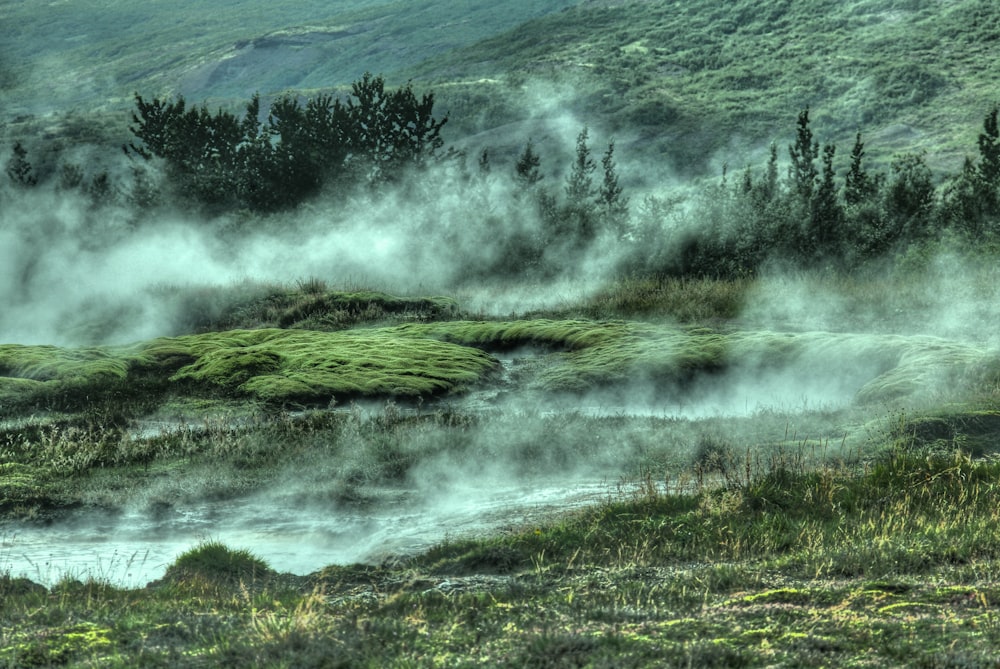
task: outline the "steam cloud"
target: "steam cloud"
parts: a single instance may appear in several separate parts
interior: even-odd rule
[[[540,222],[534,204],[519,199],[513,179],[513,164],[496,164],[488,176],[450,162],[395,187],[349,197],[326,196],[300,206],[296,211],[249,221],[239,213],[211,219],[164,206],[138,216],[125,206],[96,205],[79,192],[47,187],[0,190],[0,297],[7,306],[0,318],[0,342],[67,345],[120,343],[174,333],[180,306],[162,298],[166,289],[223,286],[245,281],[286,283],[315,277],[336,285],[364,285],[401,293],[456,291],[469,284],[468,271],[503,265],[503,240],[540,234]],[[544,294],[490,289],[490,281],[480,281],[477,291],[463,293],[471,302],[466,307],[486,313],[511,313],[580,297],[614,270],[616,249],[600,239],[584,253],[555,263],[570,269],[564,277],[552,277]],[[571,155],[572,117],[564,115],[551,120],[549,136],[562,136],[566,145],[556,155]],[[547,187],[555,194],[563,185],[555,163],[548,165]],[[546,260],[563,251],[546,249]],[[118,166],[117,173],[127,175],[127,167]]]

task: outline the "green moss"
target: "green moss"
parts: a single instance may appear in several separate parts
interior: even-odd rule
[[[43,382],[56,380],[63,381],[99,378],[109,380],[120,380],[126,377],[129,367],[129,359],[116,349],[92,348],[71,349],[48,346],[2,345],[0,349],[0,376],[26,379]]]
[[[292,294],[287,296],[290,303],[278,316],[276,324],[282,327],[290,327],[316,329],[339,329],[347,323],[382,319],[408,314],[434,319],[453,314],[457,311],[458,303],[452,298],[440,296],[430,297],[400,297],[377,291],[364,290],[352,292],[332,291],[315,294]]]
[[[858,393],[859,402],[875,403],[906,398],[937,388],[955,390],[973,385],[986,386],[1000,379],[1000,357],[984,349],[930,337],[815,332],[787,333],[764,331],[723,333],[707,328],[693,328],[620,321],[540,320],[488,322],[459,321],[428,324],[409,324],[386,330],[395,335],[433,338],[494,351],[532,346],[563,354],[539,376],[541,388],[552,391],[584,391],[604,385],[637,382],[660,384],[684,383],[699,374],[711,374],[731,367],[750,372],[796,364],[820,368],[829,365],[831,374],[841,369],[870,370],[872,379]]]
[[[66,628],[53,630],[44,636],[31,638],[25,635],[14,644],[0,648],[0,658],[14,661],[12,666],[39,667],[64,665],[81,656],[96,658],[111,648],[112,643],[109,637],[113,632],[110,628],[87,622],[81,622]]]
[[[159,339],[127,348],[64,349],[47,346],[0,346],[0,404],[14,406],[62,398],[63,403],[112,395],[133,398],[165,392],[170,385],[273,403],[294,402],[312,403],[354,397],[426,397],[459,391],[486,380],[500,365],[487,352],[532,347],[548,354],[532,383],[541,390],[578,392],[637,383],[674,388],[701,376],[735,368],[748,373],[794,365],[804,369],[829,367],[831,375],[852,368],[871,375],[856,397],[865,404],[909,399],[939,388],[952,392],[973,387],[991,387],[1000,381],[1000,357],[984,349],[929,337],[831,333],[720,332],[716,330],[632,322],[540,319],[515,321],[454,321],[336,332],[268,329],[226,331]]]
[[[993,410],[971,410],[957,408],[950,410],[933,412],[904,417],[892,427],[889,438],[898,444],[909,447],[935,447],[943,449],[959,448],[975,457],[979,457],[989,453],[995,453],[1000,442],[1000,412]]]
[[[221,542],[207,541],[181,554],[167,570],[164,579],[168,582],[175,582],[193,578],[201,578],[220,583],[234,583],[267,577],[274,573],[267,563],[244,549],[231,549]]]
[[[178,367],[169,378],[174,382],[193,382],[239,392],[268,401],[319,401],[342,396],[426,396],[455,391],[481,380],[498,366],[496,360],[481,351],[438,341],[401,338],[380,330],[331,333],[274,329],[214,333],[156,340],[145,348],[146,354],[160,361],[164,367]]]
[[[47,472],[32,465],[13,462],[0,464],[0,509],[7,509],[49,502],[49,484]]]

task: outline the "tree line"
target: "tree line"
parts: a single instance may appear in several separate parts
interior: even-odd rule
[[[406,188],[436,166],[435,179],[448,172],[468,205],[469,225],[478,226],[482,242],[495,248],[492,263],[478,263],[472,272],[519,274],[557,272],[599,242],[622,260],[621,271],[688,276],[751,276],[776,259],[797,267],[853,267],[950,233],[977,243],[1000,238],[1000,141],[997,105],[986,115],[977,141],[978,159],[967,158],[960,172],[937,183],[922,152],[896,155],[888,173],[872,173],[865,165],[866,149],[860,130],[856,136],[846,174],[835,170],[836,145],[819,143],[813,133],[808,109],[800,110],[785,164],[773,142],[763,169],[746,168],[734,178],[726,170],[720,183],[704,187],[693,205],[649,195],[635,206],[620,182],[613,139],[598,160],[591,151],[587,127],[577,135],[574,155],[560,187],[552,188],[532,139],[528,139],[508,174],[514,190],[499,203],[490,191],[494,175],[488,150],[481,152],[476,168],[466,168],[464,153],[445,147],[441,133],[449,117],[435,117],[433,93],[418,96],[409,84],[389,91],[382,76],[363,75],[344,100],[324,94],[304,101],[293,95],[278,97],[264,112],[259,95],[249,100],[242,115],[187,104],[185,100],[146,99],[137,94],[129,128],[134,139],[122,148],[133,166],[131,183],[123,188],[103,172],[86,176],[78,165],[64,164],[58,174],[60,188],[84,191],[96,206],[122,198],[139,211],[155,206],[165,197],[144,166],[159,163],[172,201],[183,200],[209,214],[242,211],[264,215],[293,208],[320,195],[344,196],[359,189],[376,193],[389,188]],[[35,188],[39,182],[22,143],[15,144],[5,169],[11,183],[20,188]]]
[[[833,165],[837,147],[829,142],[821,145],[812,132],[808,108],[798,114],[794,142],[789,145],[783,178],[777,145],[772,142],[767,163],[757,171],[748,166],[734,178],[725,169],[721,182],[704,188],[694,206],[676,218],[691,220],[677,224],[668,245],[655,243],[664,218],[670,211],[669,203],[649,197],[632,221],[632,238],[644,240],[643,249],[629,259],[633,269],[672,275],[726,277],[753,276],[770,264],[780,263],[786,267],[850,269],[904,252],[909,248],[949,236],[960,242],[979,246],[1000,243],[1000,137],[997,105],[987,113],[977,140],[978,160],[967,157],[960,172],[938,181],[927,163],[926,153],[905,153],[894,156],[888,173],[869,171],[865,164],[866,148],[860,130],[856,135],[847,172],[839,176]]]

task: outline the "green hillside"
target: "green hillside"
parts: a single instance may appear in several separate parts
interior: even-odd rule
[[[543,145],[569,141],[573,133],[551,123],[558,114],[617,138],[623,156],[651,159],[682,174],[717,173],[720,163],[761,165],[769,141],[788,142],[797,111],[809,105],[819,139],[837,143],[842,161],[857,129],[864,131],[871,160],[885,166],[894,152],[926,150],[935,170],[954,171],[973,145],[982,115],[998,97],[991,55],[1000,36],[1000,6],[981,0],[867,0],[833,4],[816,1],[646,2],[547,0],[543,2],[402,2],[264,3],[254,0],[217,4],[185,1],[167,6],[124,0],[111,4],[84,0],[70,4],[3,3],[0,16],[7,25],[19,25],[19,36],[0,41],[0,86],[5,86],[4,118],[71,110],[85,114],[129,108],[135,90],[147,95],[184,94],[191,99],[244,102],[254,92],[328,89],[350,83],[366,70],[385,74],[390,83],[411,80],[438,93],[439,107],[452,113],[447,139],[509,155],[531,135]]]
[[[847,3],[772,1],[609,2],[585,2],[577,9],[540,18],[478,44],[435,56],[406,71],[407,76],[439,82],[475,80],[511,72],[517,84],[535,76],[569,84],[551,89],[566,95],[565,104],[582,118],[629,142],[620,146],[667,159],[681,172],[704,168],[714,152],[739,167],[746,159],[759,165],[765,145],[776,138],[781,146],[791,137],[796,111],[809,106],[821,141],[834,141],[845,155],[858,128],[865,132],[873,158],[887,160],[893,152],[927,149],[935,166],[953,170],[973,145],[983,112],[1000,97],[995,78],[995,50],[1000,34],[1000,4],[978,0],[908,0],[864,0]],[[518,96],[518,89],[495,84],[493,97]],[[470,97],[487,98],[478,84],[467,88]],[[496,124],[494,115],[480,114]]]
[[[5,87],[3,116],[71,109],[89,110],[127,106],[136,90],[149,94],[185,94],[193,99],[245,97],[257,91],[267,94],[289,89],[328,87],[350,83],[366,71],[389,73],[433,55],[461,47],[575,3],[570,0],[521,0],[499,4],[487,0],[411,2],[366,2],[362,0],[309,1],[304,2],[245,0],[230,2],[194,2],[149,3],[136,0],[82,0],[71,3],[0,3],[0,22],[18,26],[17,35],[0,36],[0,86]]]

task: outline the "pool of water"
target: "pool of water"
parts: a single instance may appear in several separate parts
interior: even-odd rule
[[[356,508],[303,502],[295,495],[259,495],[244,499],[210,502],[153,513],[146,511],[113,515],[79,512],[51,525],[9,524],[0,527],[0,570],[50,586],[64,578],[95,579],[130,587],[140,587],[163,576],[168,565],[180,554],[206,540],[219,541],[234,549],[248,549],[278,571],[305,575],[330,564],[378,563],[390,557],[416,553],[444,540],[523,526],[550,513],[605,499],[613,487],[604,480],[547,480],[513,483],[497,481],[433,492],[399,489],[385,492],[383,501]]]

